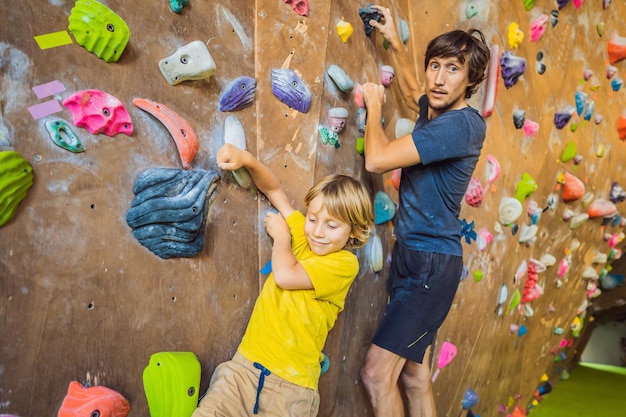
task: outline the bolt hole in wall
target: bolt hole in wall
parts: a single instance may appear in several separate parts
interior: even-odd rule
[[[596,326],[593,330],[591,336],[584,349],[581,358],[582,362],[602,364],[616,366],[626,366],[626,321],[620,322],[610,322]]]

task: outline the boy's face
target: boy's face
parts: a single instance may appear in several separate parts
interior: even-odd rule
[[[467,60],[464,65],[455,57],[434,57],[429,61],[425,76],[426,80],[426,91],[430,108],[429,114],[431,118],[439,115],[449,110],[459,109],[466,106],[465,95],[466,89],[469,84],[469,78],[467,64]]]
[[[351,236],[351,225],[329,215],[328,211],[324,206],[324,197],[319,195],[311,200],[308,207],[304,229],[305,235],[313,253],[320,256],[335,252],[344,248],[348,240]]]

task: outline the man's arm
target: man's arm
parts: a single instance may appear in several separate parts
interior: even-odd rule
[[[365,167],[367,171],[380,174],[399,168],[405,167],[417,164],[421,162],[420,156],[414,143],[411,134],[406,135],[394,140],[389,140],[386,135],[382,123],[382,109],[384,102],[384,86],[366,82],[363,86],[363,93],[367,111],[367,118],[364,141]]]
[[[406,104],[412,111],[419,112],[419,99],[423,93],[424,89],[418,79],[416,69],[411,65],[395,26],[393,18],[389,9],[378,5],[373,5],[372,8],[376,9],[383,17],[385,23],[380,23],[375,20],[370,20],[370,25],[378,30],[389,45],[390,54],[397,77],[401,93]]]

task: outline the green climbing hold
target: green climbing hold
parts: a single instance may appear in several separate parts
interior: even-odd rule
[[[364,138],[362,137],[360,137],[356,139],[356,150],[358,154],[363,155],[364,153]]]
[[[536,0],[523,0],[524,5],[526,10],[528,11],[532,9],[535,6]]]
[[[337,133],[330,130],[325,127],[321,126],[318,129],[321,139],[323,144],[330,144],[334,146],[335,148],[339,148],[340,146],[339,139]]]
[[[65,120],[61,119],[51,119],[46,121],[45,126],[52,141],[60,147],[74,153],[79,153],[84,152],[84,148],[78,137]]]
[[[23,158],[20,154],[14,151],[2,151],[0,154],[0,228],[11,220],[15,213],[18,206],[25,197],[28,190],[33,185],[33,169],[29,162]]]
[[[469,3],[466,8],[466,16],[468,20],[472,18],[478,14],[478,10],[475,4],[471,3]]]
[[[575,143],[573,141],[569,141],[566,146],[562,153],[561,160],[562,162],[566,162],[573,159],[576,156],[577,150]]]
[[[536,190],[538,186],[534,179],[528,173],[524,172],[520,181],[519,180],[516,184],[515,200],[516,199],[521,202]]]

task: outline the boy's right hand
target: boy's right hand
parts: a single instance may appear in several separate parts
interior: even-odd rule
[[[218,167],[225,170],[233,171],[240,168],[245,166],[245,159],[248,153],[248,152],[241,149],[231,144],[226,143],[219,150],[216,157],[217,161]]]
[[[391,46],[395,48],[399,46],[399,38],[391,13],[390,9],[379,5],[372,5],[371,8],[376,9],[383,18],[382,23],[375,20],[370,20],[370,25],[375,28],[379,30],[384,39],[388,41]]]

